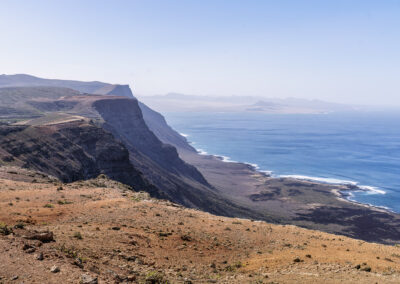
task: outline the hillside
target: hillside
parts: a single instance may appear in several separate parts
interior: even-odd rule
[[[374,244],[334,235],[288,226],[276,225],[243,219],[220,217],[190,209],[186,209],[176,204],[151,198],[146,193],[134,192],[124,185],[101,177],[90,180],[64,184],[39,173],[13,168],[1,167],[0,175],[0,283],[77,283],[83,279],[89,283],[145,283],[160,283],[167,280],[171,283],[398,283],[399,276],[400,252],[399,247]]]

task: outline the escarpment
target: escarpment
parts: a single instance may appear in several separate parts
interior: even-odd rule
[[[191,179],[204,185],[209,186],[209,184],[197,169],[180,159],[175,147],[167,144],[163,144],[148,127],[145,122],[140,108],[136,99],[109,98],[96,100],[92,105],[99,113],[104,120],[103,127],[112,133],[116,137],[122,141],[128,148],[133,150],[134,153],[138,151],[148,157],[164,170],[176,175]]]
[[[146,190],[157,196],[163,196],[143,176],[141,172],[132,165],[129,159],[129,152],[123,144],[115,139],[111,134],[92,124],[85,121],[83,122],[62,123],[54,125],[32,126],[0,126],[0,131],[2,135],[0,139],[0,159],[1,163],[11,164],[44,172],[57,177],[64,182],[69,182],[97,177],[100,174],[105,174],[109,177],[129,185],[138,190]]]

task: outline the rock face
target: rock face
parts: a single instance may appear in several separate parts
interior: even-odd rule
[[[144,104],[139,101],[139,106],[142,112],[144,120],[151,131],[164,143],[172,145],[178,148],[183,149],[194,152],[196,151],[188,142],[185,137],[184,137],[177,132],[168,125],[164,117],[159,113],[153,110]]]
[[[143,118],[141,110],[136,99],[124,99],[116,98],[114,99],[100,99],[94,102],[93,106],[99,113],[105,122],[103,127],[124,143],[133,153],[138,152],[149,158],[166,171],[189,178],[208,186],[208,183],[197,169],[180,159],[176,150],[173,146],[163,144],[147,126]]]
[[[136,99],[131,99],[108,97],[104,97],[93,102],[93,107],[100,115],[104,121],[102,127],[111,133],[126,146],[130,153],[130,159],[133,165],[141,171],[147,179],[161,190],[169,200],[191,207],[200,208],[214,212],[223,213],[221,212],[229,211],[222,200],[218,203],[214,201],[219,199],[212,188],[197,169],[180,159],[176,150],[173,146],[162,143],[147,126],[144,120]]]
[[[134,168],[129,159],[129,153],[126,147],[120,142],[116,141],[112,135],[96,125],[86,122],[74,122],[63,124],[44,126],[0,126],[0,146],[2,150],[0,154],[0,161],[14,164],[48,173],[59,178],[65,182],[71,182],[76,180],[93,178],[102,173],[114,179],[137,188],[143,188],[156,195],[156,189],[145,180],[140,171]]]
[[[116,96],[120,96],[130,98],[134,98],[133,94],[129,86],[130,85],[109,85],[102,87],[102,88],[95,91],[95,94],[106,95]]]

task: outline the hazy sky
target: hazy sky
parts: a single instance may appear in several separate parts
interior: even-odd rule
[[[91,80],[130,84],[137,95],[161,94],[172,92],[200,95],[256,95],[270,97],[291,97],[314,98],[339,102],[374,104],[400,104],[400,1],[377,0],[373,1],[331,0],[302,1],[298,0],[253,1],[245,0],[152,1],[48,0],[0,0],[0,73],[12,74],[23,73],[52,78]]]

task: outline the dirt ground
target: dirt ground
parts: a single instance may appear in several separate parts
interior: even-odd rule
[[[256,221],[221,217],[191,209],[187,209],[167,201],[152,199],[145,193],[131,191],[128,187],[103,177],[93,180],[68,184],[61,184],[52,179],[30,173],[8,173],[3,171],[0,175],[0,283],[98,283],[125,283],[214,283],[400,283],[400,247],[375,244],[352,239],[346,237],[308,230],[292,226],[275,225]]]

